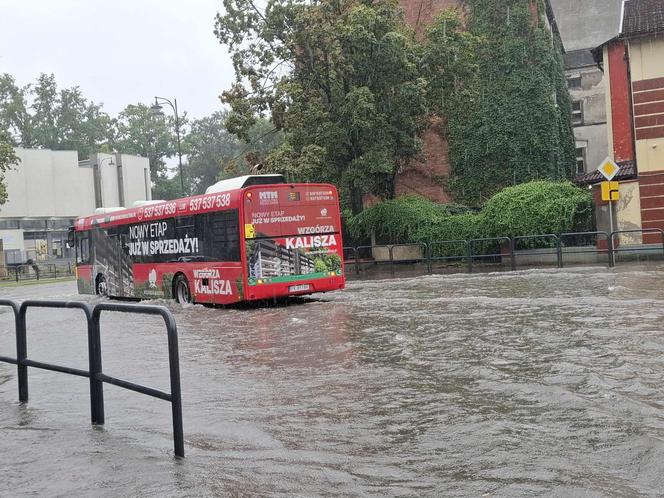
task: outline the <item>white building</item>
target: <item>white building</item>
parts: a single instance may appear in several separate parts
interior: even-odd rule
[[[131,206],[137,200],[151,200],[151,189],[149,163],[147,158],[123,154],[93,154],[87,160],[79,161],[77,151],[56,151],[40,149],[19,149],[14,150],[21,162],[5,174],[8,196],[8,202],[0,207],[0,237],[7,264],[20,263],[29,260],[41,261],[72,257],[65,245],[68,227],[72,226],[74,218],[92,214],[97,207]]]

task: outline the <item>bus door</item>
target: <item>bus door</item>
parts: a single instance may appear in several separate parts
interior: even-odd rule
[[[107,271],[107,284],[110,295],[125,297],[132,295],[133,291],[132,285],[133,279],[132,263],[129,257],[128,234],[120,228],[109,230],[108,239],[108,249],[106,261]]]

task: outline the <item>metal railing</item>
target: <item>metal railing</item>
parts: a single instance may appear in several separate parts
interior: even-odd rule
[[[622,253],[629,252],[633,253],[650,252],[658,248],[646,247],[642,244],[636,247],[632,246],[626,247],[621,247],[616,244],[615,237],[621,235],[639,234],[643,236],[649,234],[659,234],[662,246],[662,253],[664,256],[664,230],[657,228],[648,228],[644,229],[640,229],[620,230],[612,232],[610,236],[611,257],[612,259],[613,265],[615,265],[615,257],[616,253]]]
[[[389,264],[393,273],[395,264],[412,263],[424,263],[430,275],[433,271],[433,265],[440,262],[453,263],[460,267],[464,265],[469,273],[473,272],[477,260],[484,261],[489,260],[494,264],[504,265],[507,259],[511,270],[518,269],[518,258],[528,256],[554,256],[557,268],[563,268],[566,256],[578,254],[594,254],[600,257],[605,256],[608,267],[615,267],[615,255],[619,253],[659,252],[664,258],[664,230],[656,228],[620,230],[609,233],[604,231],[572,232],[557,234],[538,234],[522,236],[445,240],[440,240],[424,243],[365,245],[354,247],[343,247],[345,265],[352,264],[356,275],[361,275],[362,266]],[[622,247],[617,246],[616,237],[625,234],[640,234],[644,235],[649,234],[660,234],[661,243],[654,246],[645,245]],[[419,249],[421,256],[416,256],[395,258],[395,248],[408,247]],[[586,245],[574,245],[573,241],[582,238],[585,242],[594,241]],[[377,251],[386,252],[388,258],[374,258]],[[525,250],[517,250],[520,245],[527,246]],[[477,250],[478,246],[484,250]]]
[[[114,303],[100,303],[93,307],[87,303],[75,301],[45,301],[27,300],[19,304],[15,301],[1,299],[0,305],[12,308],[15,318],[16,358],[0,356],[0,361],[17,365],[17,373],[19,402],[27,403],[29,397],[28,378],[28,367],[36,368],[88,378],[90,382],[90,407],[92,424],[101,425],[105,423],[103,384],[107,383],[143,394],[168,401],[172,404],[172,414],[174,449],[176,457],[184,457],[184,444],[177,327],[173,316],[167,308],[160,306]],[[137,384],[104,374],[102,368],[102,359],[100,317],[103,311],[112,311],[126,313],[158,315],[164,319],[168,340],[170,377],[170,393]],[[89,370],[85,370],[33,360],[27,357],[27,338],[26,313],[29,308],[58,308],[79,309],[84,313],[87,323],[88,357]]]
[[[560,236],[553,234],[543,234],[541,235],[519,236],[513,238],[513,245],[514,251],[513,256],[515,260],[514,263],[514,267],[516,267],[516,255],[523,256],[529,256],[534,255],[538,256],[547,255],[555,255],[558,268],[563,268],[562,251],[562,246]],[[553,242],[554,250],[543,252],[540,250],[535,251],[531,250],[518,251],[518,246],[521,241],[527,242],[532,240],[536,241],[543,240],[550,240]],[[546,246],[545,249],[549,249]]]
[[[44,265],[30,265],[26,264],[16,265],[10,265],[6,266],[6,275],[0,279],[5,281],[12,280],[16,282],[31,280],[36,280],[53,279],[70,276],[74,276],[74,266],[69,262],[65,265],[58,265],[53,263]]]

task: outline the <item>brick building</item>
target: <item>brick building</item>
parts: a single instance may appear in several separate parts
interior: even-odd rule
[[[428,129],[423,136],[423,145],[420,160],[416,161],[397,178],[396,185],[396,191],[397,195],[416,193],[437,202],[448,203],[452,201],[450,195],[444,190],[443,183],[450,173],[450,167],[448,153],[448,145],[441,132],[441,127],[445,125],[441,118],[433,118]],[[407,23],[420,35],[442,9],[453,7],[459,7],[462,2],[458,0],[399,0],[400,5],[404,12]]]
[[[426,197],[437,202],[446,203],[453,201],[450,195],[444,188],[445,180],[450,176],[450,166],[448,144],[444,137],[444,117],[434,117],[431,121],[429,128],[424,134],[422,151],[419,159],[397,177],[396,186],[397,195],[415,193]],[[455,7],[463,9],[466,2],[462,0],[398,0],[400,5],[404,12],[406,22],[414,29],[417,34],[421,34],[424,30],[443,9]],[[545,0],[547,27],[557,33],[554,15],[549,0]],[[532,14],[535,20],[538,16],[536,0],[529,0]]]

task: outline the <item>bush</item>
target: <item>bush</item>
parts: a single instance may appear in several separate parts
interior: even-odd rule
[[[446,228],[446,222],[456,214],[466,212],[467,209],[459,206],[438,204],[418,196],[405,196],[397,199],[385,201],[366,209],[356,216],[348,218],[348,230],[351,236],[356,239],[364,239],[370,237],[374,232],[377,244],[390,243],[405,243],[425,241],[426,235],[432,235],[438,229],[442,234],[452,230]]]
[[[494,195],[478,214],[460,206],[438,204],[418,196],[407,196],[381,203],[366,209],[357,216],[348,219],[349,234],[358,239],[370,237],[374,232],[377,244],[416,243],[449,240],[465,240],[477,238],[530,235],[590,230],[593,226],[593,203],[591,194],[569,182],[535,181],[507,188]],[[458,254],[460,249],[451,245],[435,245],[434,256]]]
[[[540,234],[556,234],[567,232],[589,230],[593,225],[593,200],[590,192],[567,182],[535,181],[507,188],[492,196],[482,210],[481,228],[486,237],[505,236],[520,236]]]

